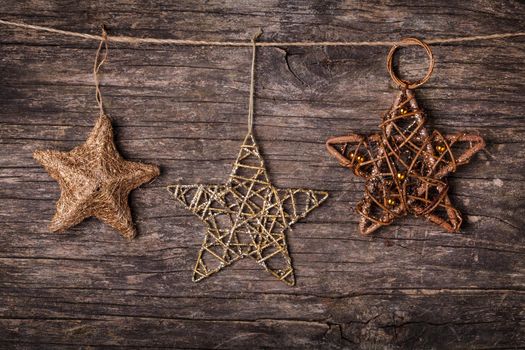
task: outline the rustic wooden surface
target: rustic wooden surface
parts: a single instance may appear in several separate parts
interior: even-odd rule
[[[396,92],[385,69],[386,47],[263,48],[258,51],[255,130],[274,185],[285,187],[303,186],[330,191],[330,199],[287,235],[296,272],[297,287],[289,287],[273,278],[251,260],[244,260],[197,284],[191,282],[191,272],[204,232],[199,220],[175,204],[164,187],[173,183],[224,183],[245,133],[250,55],[249,48],[111,45],[109,64],[103,68],[102,88],[107,110],[113,118],[118,146],[125,158],[159,164],[163,173],[156,181],[133,192],[130,200],[140,236],[130,243],[93,218],[62,234],[50,234],[46,228],[60,192],[57,185],[30,156],[35,149],[69,150],[87,137],[97,114],[91,70],[97,42],[0,26],[0,347],[4,348],[150,347],[209,348],[322,348],[376,349],[380,348],[493,349],[525,347],[525,236],[525,112],[525,38],[433,46],[437,62],[433,78],[417,92],[419,102],[429,113],[431,125],[445,132],[467,131],[484,135],[489,147],[450,178],[452,198],[466,218],[462,234],[450,234],[422,220],[407,219],[366,238],[357,233],[358,218],[353,209],[363,190],[363,184],[328,156],[323,143],[330,136],[353,132],[370,133],[377,129],[380,114],[390,106]],[[261,26],[265,33],[260,40],[394,40],[411,35],[428,38],[525,31],[525,2],[515,1],[432,1],[360,3],[333,1],[180,1],[164,4],[154,1],[1,1],[0,18],[96,34],[101,23],[107,23],[111,34],[218,40],[246,40]],[[417,76],[427,68],[418,50],[406,50],[401,59],[406,75]]]

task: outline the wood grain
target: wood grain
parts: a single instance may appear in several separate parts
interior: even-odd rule
[[[330,191],[331,198],[287,235],[298,284],[291,289],[247,259],[198,284],[191,283],[191,273],[203,234],[199,221],[175,204],[164,187],[173,183],[224,183],[246,130],[250,48],[237,48],[111,45],[108,64],[103,68],[102,89],[108,113],[112,116],[119,150],[126,158],[160,165],[162,174],[156,181],[132,193],[131,204],[139,235],[132,243],[93,218],[62,234],[49,234],[46,228],[59,195],[58,186],[30,156],[35,149],[67,150],[84,141],[98,115],[91,71],[97,43],[0,26],[0,348],[66,348],[93,347],[244,349],[248,348],[405,349],[496,349],[525,347],[525,113],[525,38],[432,46],[437,63],[432,79],[417,91],[418,101],[430,116],[430,125],[444,132],[466,131],[483,135],[489,147],[451,177],[451,198],[466,218],[461,235],[448,234],[420,219],[407,218],[369,238],[358,235],[355,207],[364,185],[327,155],[323,142],[330,136],[352,132],[369,133],[376,130],[380,115],[390,106],[396,92],[384,67],[388,47],[260,48],[257,69],[255,131],[274,185],[281,187],[307,187]],[[217,40],[246,40],[261,26],[265,32],[261,40],[394,40],[411,35],[428,38],[524,31],[525,4],[520,1],[383,1],[379,2],[321,1],[132,1],[24,1],[4,0],[0,18],[95,34],[102,22],[116,35]],[[423,53],[408,49],[401,52],[401,72],[414,78],[426,70]]]

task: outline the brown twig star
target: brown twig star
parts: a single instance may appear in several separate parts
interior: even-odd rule
[[[384,116],[380,133],[365,137],[356,134],[332,138],[327,141],[327,150],[339,161],[341,165],[353,170],[355,175],[363,177],[366,181],[364,198],[357,206],[357,210],[361,217],[359,227],[361,234],[369,234],[381,227],[392,223],[394,219],[410,213],[421,216],[451,232],[458,232],[462,221],[460,213],[452,204],[447,193],[449,188],[444,177],[455,170],[460,165],[468,163],[472,156],[484,147],[485,143],[480,136],[463,134],[447,135],[443,136],[437,131],[429,132],[425,126],[425,118],[422,111],[417,104],[413,91],[407,89],[400,93],[389,112]]]

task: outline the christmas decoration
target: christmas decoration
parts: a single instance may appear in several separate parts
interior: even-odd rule
[[[128,195],[134,189],[158,176],[160,171],[157,166],[124,160],[118,152],[114,143],[110,118],[104,113],[97,74],[101,66],[107,58],[107,39],[100,42],[96,55],[94,71],[97,101],[99,105],[100,114],[94,127],[85,143],[68,152],[48,150],[34,152],[34,158],[43,165],[44,169],[60,184],[61,194],[56,206],[56,212],[50,225],[50,231],[63,231],[81,222],[86,218],[94,216],[116,229],[125,237],[130,239],[136,236],[128,203]],[[105,53],[103,58],[99,63],[99,55],[103,42],[105,46]]]
[[[430,59],[430,65],[426,76],[419,81],[409,82],[398,78],[392,68],[392,58],[399,45],[395,45],[391,48],[387,61],[387,68],[392,78],[401,90],[390,110],[385,114],[380,125],[380,132],[366,137],[356,134],[331,138],[327,142],[327,150],[344,166],[366,180],[364,198],[357,206],[357,211],[361,216],[359,227],[361,234],[369,234],[401,217],[410,213],[425,218],[450,232],[458,232],[462,221],[461,214],[452,204],[448,195],[448,184],[444,177],[455,170],[460,165],[468,163],[474,154],[484,148],[485,144],[481,136],[462,133],[451,135],[443,135],[437,131],[430,132],[426,127],[425,113],[418,106],[413,90],[427,81],[433,71],[434,61],[430,48],[418,39],[408,38],[401,41],[401,45],[414,44],[424,47]]]
[[[289,285],[295,285],[294,273],[286,242],[285,230],[319,206],[329,195],[325,192],[302,189],[278,189],[271,184],[252,132],[253,116],[253,98],[255,59],[255,37],[253,42],[253,50],[249,113],[249,129],[233,167],[231,175],[225,185],[175,185],[167,187],[178,202],[195,214],[203,221],[206,227],[205,237],[194,268],[193,280],[198,281],[205,278],[238,260],[245,257],[252,257],[275,277]]]

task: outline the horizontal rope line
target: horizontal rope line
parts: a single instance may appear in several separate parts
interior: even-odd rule
[[[253,45],[250,41],[207,41],[203,40],[169,39],[145,38],[126,36],[111,36],[107,35],[108,40],[114,42],[138,44],[180,45],[197,46],[220,46],[249,47]],[[383,46],[404,45],[396,41],[322,41],[318,42],[312,41],[302,41],[300,42],[257,42],[256,46],[263,47],[296,46]],[[525,36],[525,32],[516,32],[512,33],[504,33],[485,35],[427,39],[424,41],[428,44],[435,44],[452,43],[510,38],[514,37]],[[0,24],[16,27],[59,34],[97,41],[103,40],[103,36],[77,32],[68,31],[53,28],[3,20],[0,20]]]

